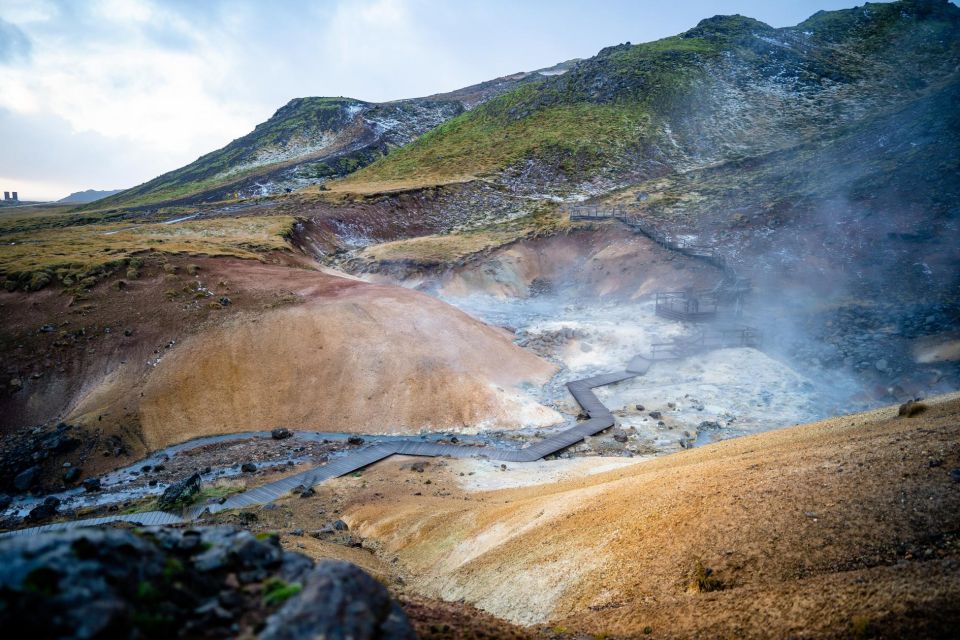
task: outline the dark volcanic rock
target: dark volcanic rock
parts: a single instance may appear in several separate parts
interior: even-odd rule
[[[275,440],[279,440],[286,439],[292,437],[293,433],[289,429],[283,428],[276,428],[271,431],[271,437]]]
[[[241,464],[241,471],[247,473],[251,473],[257,470],[256,464],[249,462]]]
[[[100,490],[101,486],[101,482],[99,478],[89,478],[84,480],[82,484],[83,487],[86,492],[94,492]]]
[[[266,638],[415,638],[406,616],[381,585],[354,566],[341,562],[325,562],[316,566],[303,555],[283,551],[276,536],[260,539],[246,530],[223,526],[188,529],[147,528],[136,531],[109,528],[62,531],[0,540],[0,627],[8,638],[216,638],[255,637],[260,629]]]
[[[64,482],[71,483],[76,482],[79,478],[81,474],[81,470],[77,467],[72,467],[67,469],[63,475]]]
[[[158,501],[158,507],[161,509],[168,509],[175,508],[189,502],[200,490],[202,482],[201,477],[199,473],[194,473],[189,477],[171,485],[166,489]]]
[[[60,502],[58,498],[52,496],[45,499],[44,502],[32,509],[25,518],[25,522],[32,523],[46,520],[56,515]]]
[[[262,640],[303,640],[313,638],[326,638],[331,640],[350,639],[360,640],[380,638],[411,639],[416,637],[403,611],[382,585],[354,565],[340,561],[321,561],[305,578],[303,590],[298,597],[291,599],[267,620],[266,627],[260,636]]]
[[[29,490],[35,483],[38,478],[40,469],[36,466],[32,466],[19,473],[14,479],[13,486],[19,491],[23,492]]]

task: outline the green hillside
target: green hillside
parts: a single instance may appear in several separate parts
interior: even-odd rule
[[[794,28],[777,29],[741,15],[709,18],[683,34],[650,43],[611,47],[575,65],[568,73],[518,88],[448,122],[342,181],[343,189],[352,185],[401,182],[438,183],[491,174],[533,163],[571,183],[601,176],[638,172],[650,174],[709,163],[744,154],[763,153],[847,124],[874,107],[886,107],[914,98],[939,79],[954,73],[960,56],[960,9],[944,1],[913,0],[817,14]]]

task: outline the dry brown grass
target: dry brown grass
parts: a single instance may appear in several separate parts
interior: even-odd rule
[[[474,255],[486,253],[524,238],[530,238],[566,232],[570,227],[569,221],[550,211],[542,211],[527,216],[481,229],[447,234],[430,235],[382,243],[368,247],[358,254],[359,259],[383,264],[400,263],[427,266],[447,265],[461,262]]]
[[[264,252],[286,249],[286,239],[294,220],[287,216],[265,216],[186,221],[174,224],[139,224],[113,223],[47,228],[4,234],[0,255],[0,274],[6,275],[8,281],[29,280],[33,274],[43,273],[69,284],[102,270],[122,266],[137,252],[152,251],[174,254],[199,254],[255,258]]]

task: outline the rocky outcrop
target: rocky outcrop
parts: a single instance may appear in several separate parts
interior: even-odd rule
[[[0,625],[7,637],[142,638],[216,637],[310,638],[415,638],[406,616],[382,585],[350,563],[326,561],[315,564],[303,555],[283,551],[276,537],[260,537],[241,529],[220,526],[191,529],[150,528],[134,531],[115,529],[86,529],[3,540],[0,544]]]

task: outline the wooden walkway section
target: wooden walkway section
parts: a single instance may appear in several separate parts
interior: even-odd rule
[[[408,441],[372,445],[322,465],[231,496],[222,503],[194,506],[181,514],[159,511],[107,516],[63,522],[5,532],[0,537],[25,535],[77,527],[95,526],[111,522],[126,521],[145,526],[175,524],[196,520],[207,513],[246,508],[271,502],[288,494],[297,486],[311,487],[326,480],[354,472],[395,454],[430,457],[445,456],[459,458],[479,457],[506,462],[531,462],[564,449],[615,424],[614,416],[593,393],[592,388],[613,384],[645,374],[653,363],[651,359],[639,356],[632,359],[625,370],[595,376],[567,383],[567,388],[589,418],[526,448],[511,449]]]

